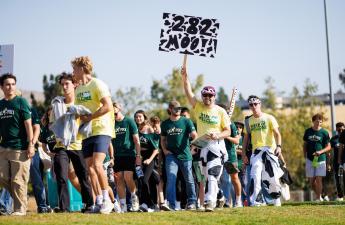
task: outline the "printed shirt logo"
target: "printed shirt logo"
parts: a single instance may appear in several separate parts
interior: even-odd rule
[[[267,130],[267,126],[265,121],[260,121],[259,123],[251,124],[250,126],[250,130],[252,131],[256,131]]]
[[[0,111],[0,119],[12,118],[13,117],[15,112],[14,110],[5,108],[4,110]]]
[[[308,140],[310,141],[314,141],[317,142],[321,140],[321,137],[320,137],[316,135],[311,135],[313,136],[308,136]]]
[[[118,135],[125,134],[127,130],[127,128],[124,128],[118,127],[115,129],[116,135]]]
[[[183,131],[183,129],[174,127],[172,128],[167,130],[167,134],[171,136],[176,135],[180,135]]]
[[[140,136],[139,141],[140,139],[140,143],[145,144],[149,143],[148,142],[148,139],[143,136]]]
[[[210,116],[206,114],[202,113],[200,113],[199,120],[200,120],[205,123],[210,124],[218,124],[219,121],[218,116]]]
[[[78,101],[79,101],[83,102],[92,100],[90,91],[85,91],[87,92],[78,93],[77,96]]]

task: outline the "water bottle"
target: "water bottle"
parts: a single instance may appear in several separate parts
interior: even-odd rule
[[[318,156],[314,156],[312,163],[312,165],[314,168],[318,167]]]
[[[341,165],[339,165],[338,171],[338,175],[339,177],[343,177],[343,166]]]
[[[136,170],[136,174],[138,179],[144,176],[143,170],[142,169],[140,165],[137,165],[135,169]]]

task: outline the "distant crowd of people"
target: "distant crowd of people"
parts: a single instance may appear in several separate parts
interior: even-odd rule
[[[141,110],[136,111],[133,118],[124,114],[126,106],[113,101],[108,86],[98,78],[92,77],[93,67],[90,58],[82,56],[72,60],[73,74],[63,73],[57,78],[63,94],[54,98],[41,119],[25,99],[20,96],[16,89],[17,78],[12,74],[1,75],[0,84],[5,96],[0,102],[0,185],[3,189],[0,198],[1,214],[21,216],[26,215],[28,184],[30,178],[37,206],[37,213],[62,213],[71,211],[68,181],[80,192],[84,206],[81,211],[85,213],[119,213],[140,211],[145,212],[184,210],[201,210],[211,212],[216,208],[272,205],[281,207],[282,186],[292,184],[282,153],[282,139],[277,121],[274,116],[261,111],[261,99],[254,95],[249,96],[248,102],[252,115],[246,117],[244,121],[231,122],[229,107],[215,103],[216,91],[213,86],[205,86],[201,91],[201,101],[194,95],[187,73],[187,66],[182,67],[181,72],[185,94],[194,115],[195,121],[191,120],[190,111],[174,99],[167,103],[168,119],[162,121],[156,116],[148,117],[145,111]],[[322,201],[322,178],[326,176],[326,154],[334,148],[334,166],[338,194],[338,200],[342,200],[344,181],[342,170],[344,161],[343,146],[345,142],[344,123],[337,123],[337,134],[331,140],[327,131],[322,128],[323,116],[317,113],[312,119],[313,125],[305,131],[303,149],[306,160],[306,174],[315,193],[317,201]],[[47,168],[55,178],[57,185],[58,204],[54,208],[50,206],[47,189],[44,180]],[[52,165],[45,168],[42,156],[45,153],[51,157]]]

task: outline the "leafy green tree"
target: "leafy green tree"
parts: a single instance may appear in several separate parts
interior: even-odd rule
[[[58,81],[58,76],[60,75],[56,75],[50,74],[48,79],[48,75],[43,75],[43,81],[42,79],[43,85],[44,102],[38,102],[35,98],[34,94],[31,93],[30,98],[31,98],[32,106],[35,107],[40,117],[45,112],[50,105],[53,98],[59,95],[61,95],[61,90]]]
[[[217,92],[217,97],[216,102],[222,104],[227,105],[228,107],[229,103],[229,98],[227,94],[226,95],[225,91],[223,87],[220,87],[218,93]]]
[[[141,109],[146,111],[150,109],[148,104],[147,104],[149,101],[146,96],[144,91],[140,88],[134,87],[128,87],[130,88],[123,89],[121,88],[116,91],[114,96],[113,97],[113,101],[117,102],[121,104],[123,108],[123,113],[127,115],[133,115],[137,110]]]

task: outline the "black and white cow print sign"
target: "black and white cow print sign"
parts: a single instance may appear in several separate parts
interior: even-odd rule
[[[169,13],[163,13],[164,26],[162,30],[161,28],[159,50],[167,52],[172,51],[176,51],[183,54],[196,55],[214,58],[216,53],[217,41],[217,37],[219,28],[219,24],[216,19],[206,19],[199,17],[190,16],[173,14]]]

